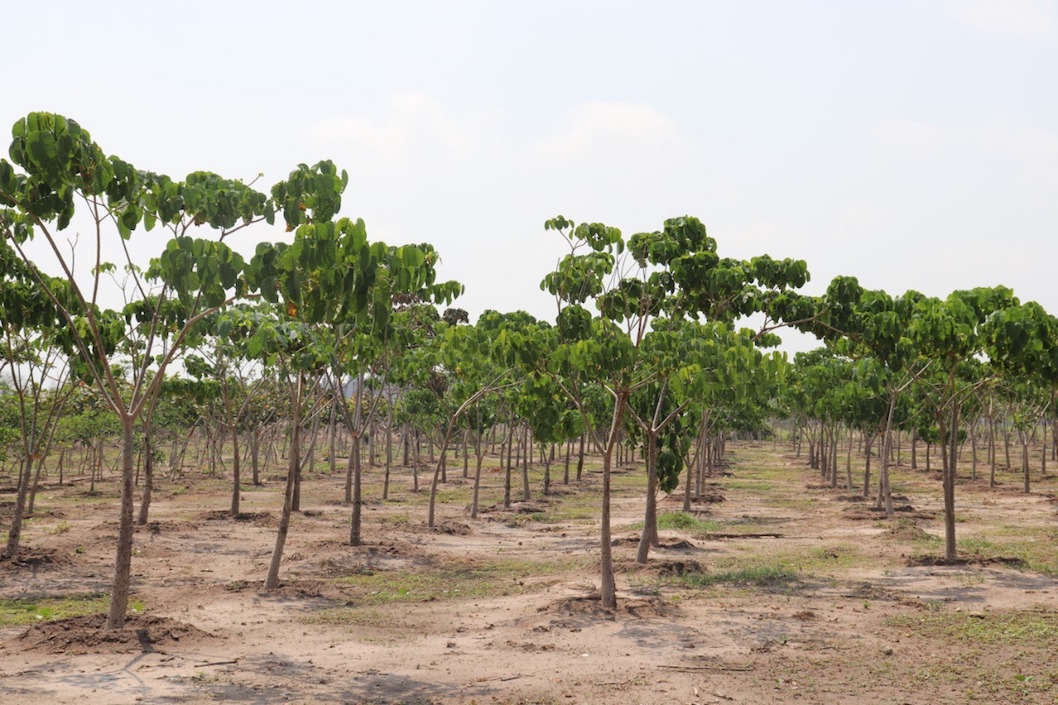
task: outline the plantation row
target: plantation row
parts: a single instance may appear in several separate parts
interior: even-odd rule
[[[368,240],[364,222],[338,216],[348,176],[329,162],[299,166],[266,194],[243,182],[197,171],[179,182],[106,155],[76,122],[35,112],[15,124],[9,162],[0,159],[0,213],[4,362],[9,385],[0,405],[5,463],[18,463],[18,483],[4,555],[14,557],[40,475],[102,466],[110,442],[120,449],[121,504],[108,628],[121,628],[127,611],[134,523],[147,523],[155,474],[181,472],[192,436],[205,454],[191,462],[231,474],[231,515],[237,515],[245,475],[257,483],[262,466],[286,457],[284,502],[265,588],[277,588],[291,513],[298,510],[303,471],[327,443],[326,458],[347,457],[344,501],[350,505],[350,544],[361,543],[362,463],[385,459],[384,499],[394,458],[413,469],[413,486],[431,490],[426,524],[435,525],[437,489],[454,445],[475,482],[470,514],[476,517],[483,457],[487,451],[506,453],[505,503],[517,489],[516,460],[522,459],[522,497],[527,496],[529,455],[544,467],[543,492],[552,482],[552,462],[579,475],[586,451],[601,458],[600,575],[603,606],[616,606],[610,522],[611,467],[621,453],[644,456],[648,481],[639,562],[657,542],[656,492],[673,492],[683,479],[684,507],[689,510],[731,432],[766,433],[771,420],[784,419],[799,450],[837,486],[842,442],[846,446],[846,484],[853,485],[848,457],[858,436],[868,459],[862,490],[893,516],[890,467],[898,434],[941,451],[947,558],[955,558],[955,482],[962,444],[970,442],[975,472],[979,441],[993,467],[1000,442],[1020,444],[1025,491],[1030,491],[1030,443],[1044,468],[1058,377],[1058,322],[1035,303],[1023,304],[1005,287],[953,292],[947,299],[864,290],[853,277],[837,277],[821,297],[798,293],[809,278],[806,262],[761,256],[746,260],[722,258],[701,222],[689,216],[666,221],[661,230],[624,237],[617,228],[556,218],[544,224],[569,250],[540,286],[558,305],[553,323],[523,313],[487,311],[472,325],[465,311],[449,307],[463,286],[437,279],[437,254],[429,244],[394,246]],[[225,243],[233,233],[278,222],[291,234],[282,243],[262,241],[248,259]],[[816,334],[826,346],[791,360],[773,349],[784,326]],[[152,258],[137,256],[156,227],[164,238]],[[736,328],[750,314],[764,321],[757,331]],[[879,449],[877,477],[870,474],[871,447]],[[65,231],[72,226],[82,235],[70,245]]]

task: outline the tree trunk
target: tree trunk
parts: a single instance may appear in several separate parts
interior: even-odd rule
[[[463,466],[463,480],[468,479],[469,475],[468,437],[470,432],[469,428],[464,431],[462,442]]]
[[[1040,456],[1041,462],[1041,475],[1045,477],[1047,473],[1047,441],[1048,425],[1046,417],[1042,419]]]
[[[976,480],[978,459],[977,436],[977,428],[979,424],[979,418],[974,421],[974,422],[971,428],[970,438],[971,442],[971,480]]]
[[[30,488],[27,509],[27,514],[31,516],[34,514],[35,501],[38,491],[43,467],[44,457],[42,453],[36,463]]]
[[[393,420],[393,404],[391,398],[388,407],[388,416],[386,428],[386,446],[385,450],[386,454],[384,482],[382,497],[383,501],[388,500],[389,489],[393,456],[392,450]]]
[[[570,466],[573,441],[568,439],[565,444],[564,470],[563,475],[563,484],[568,485],[570,481]]]
[[[1022,466],[1024,486],[1024,493],[1030,493],[1030,468],[1028,442],[1028,432],[1018,431],[1021,437],[1022,455]]]
[[[260,437],[260,429],[255,427],[251,434],[251,459],[252,481],[255,487],[261,484],[259,469]]]
[[[150,440],[150,431],[149,426],[145,426],[144,431],[144,479],[140,505],[136,523],[141,526],[146,525],[148,520],[149,507],[152,499],[153,483],[153,451]]]
[[[32,455],[27,453],[22,462],[23,467],[20,475],[17,496],[12,520],[9,528],[4,557],[11,559],[15,557],[19,547],[24,513],[29,492],[30,480],[32,473]]]
[[[917,470],[917,448],[918,438],[917,429],[913,429],[911,439],[911,470]]]
[[[541,458],[545,466],[543,481],[543,493],[545,496],[549,494],[551,481],[550,473],[550,469],[552,461],[546,452],[545,449],[541,448]]]
[[[354,430],[351,434],[352,448],[349,459],[349,472],[352,476],[352,483],[350,537],[349,541],[352,546],[361,546],[362,501],[361,439],[360,433]]]
[[[892,438],[892,427],[897,397],[896,393],[890,391],[890,401],[886,419],[886,424],[883,439],[883,445],[879,478],[879,494],[876,506],[880,508],[884,504],[887,517],[891,518],[895,515],[892,499],[891,488],[889,480],[889,467]]]
[[[111,594],[106,623],[106,630],[117,630],[123,628],[128,604],[131,580],[131,561],[133,545],[134,473],[134,418],[124,413],[121,418],[122,434],[121,468],[122,474],[122,489],[118,541],[116,551],[113,588]]]
[[[232,423],[230,429],[233,445],[233,474],[232,497],[230,511],[232,518],[236,517],[240,512],[241,484],[241,459],[237,423]]]
[[[334,475],[336,472],[337,460],[336,462],[337,430],[337,398],[332,400],[328,424],[328,452],[329,474]]]
[[[523,501],[528,501],[530,497],[529,475],[528,471],[529,465],[529,455],[531,451],[531,447],[529,435],[529,429],[526,425],[523,435],[523,443],[525,451],[522,457],[523,494]]]
[[[513,459],[514,433],[513,422],[508,429],[506,444],[507,448],[506,453],[506,469],[505,474],[504,497],[503,503],[506,510],[511,507],[512,474],[513,470],[512,457]],[[502,461],[503,446],[501,446],[501,463]]]
[[[657,525],[657,509],[656,504],[657,482],[657,439],[656,434],[648,433],[645,438],[648,453],[647,462],[647,474],[648,478],[644,519],[644,523],[637,552],[636,562],[642,565],[647,565],[650,547],[658,545],[659,541]]]
[[[852,428],[848,428],[848,437],[846,461],[846,488],[850,493],[853,489],[853,483],[851,467],[851,459],[854,442],[854,434]]]
[[[300,469],[300,435],[303,387],[304,383],[303,375],[299,372],[293,402],[291,432],[291,445],[288,461],[288,469],[284,494],[284,500],[274,549],[264,586],[265,590],[275,590],[279,585],[279,570],[286,538],[289,530],[290,518],[293,508],[294,491],[296,479]]]
[[[955,522],[955,475],[957,447],[958,419],[959,404],[953,397],[952,401],[951,426],[948,437],[950,444],[950,459],[944,473],[944,511],[945,533],[945,556],[947,560],[954,560],[957,554],[956,547]]]
[[[416,428],[413,446],[413,491],[418,493],[419,489],[418,467],[419,469],[420,456],[419,431]]]
[[[585,457],[585,453],[586,431],[581,436],[580,440],[577,465],[576,468],[576,477],[577,481],[581,481]]]
[[[479,493],[484,451],[483,444],[483,440],[479,433],[475,449],[476,460],[471,513],[471,518],[476,520],[478,512]]]

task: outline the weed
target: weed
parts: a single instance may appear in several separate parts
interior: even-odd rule
[[[712,573],[689,573],[679,576],[679,581],[686,585],[693,587],[705,587],[724,584],[731,585],[766,587],[783,586],[798,582],[797,572],[784,565],[774,565],[748,568]]]
[[[710,533],[720,531],[724,526],[717,522],[700,519],[691,514],[683,512],[663,512],[657,516],[657,525],[659,530],[665,530],[686,531],[702,537]],[[643,526],[643,522],[636,522],[628,526],[629,529],[640,530]]]
[[[1016,645],[1026,642],[1032,642],[1051,651],[1058,647],[1058,614],[1047,612],[997,611],[977,614],[957,612],[946,612],[937,610],[923,616],[899,615],[888,618],[887,623],[898,628],[917,631],[925,637],[986,644],[1005,644]]]
[[[524,578],[550,575],[570,568],[571,562],[542,563],[513,560],[501,560],[491,563],[458,565],[444,564],[431,568],[418,568],[414,570],[382,571],[371,574],[358,574],[341,578],[340,582],[357,588],[365,602],[379,604],[392,602],[427,601],[446,599],[470,599],[496,595],[522,594],[535,589],[526,585]]]
[[[28,624],[38,621],[88,615],[104,611],[109,601],[105,595],[95,594],[62,597],[20,598],[0,600],[0,628]]]
[[[47,531],[52,534],[59,535],[64,534],[70,531],[72,525],[67,521],[63,520]]]

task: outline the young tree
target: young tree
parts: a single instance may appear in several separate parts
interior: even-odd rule
[[[329,220],[338,207],[344,179],[329,162],[299,167],[288,181],[276,185],[270,197],[241,182],[198,171],[179,181],[137,168],[117,157],[107,156],[77,122],[49,113],[32,113],[15,123],[9,161],[0,159],[0,232],[24,262],[57,272],[57,279],[35,278],[60,313],[65,345],[77,356],[77,377],[90,380],[117,416],[122,430],[122,494],[114,577],[106,628],[122,628],[129,597],[133,532],[134,430],[152,407],[171,363],[181,352],[186,339],[200,320],[252,290],[245,276],[245,261],[223,241],[231,234],[259,222],[271,222],[281,212],[289,229],[310,219]],[[148,231],[160,226],[169,237],[160,253],[145,273],[135,263],[133,232],[141,226]],[[65,252],[61,234],[77,216],[84,219],[91,234],[88,272],[77,266],[87,258]],[[114,253],[122,259],[126,287],[115,295],[124,299],[127,316],[108,308],[104,277],[116,267],[103,258]],[[113,356],[124,337],[139,340],[138,357],[124,381]],[[210,238],[194,238],[191,233],[204,226],[215,232]],[[43,254],[29,246],[33,238],[43,240]]]

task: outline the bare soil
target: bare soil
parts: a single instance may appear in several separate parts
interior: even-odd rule
[[[138,608],[121,632],[102,631],[102,614],[64,619],[42,613],[35,624],[0,628],[0,702],[27,705],[59,703],[674,703],[1058,703],[1058,517],[1053,476],[1040,479],[1033,494],[1017,492],[1017,474],[1001,475],[1002,487],[962,480],[957,490],[961,558],[942,562],[941,487],[933,476],[901,466],[894,475],[901,497],[893,520],[849,488],[830,489],[803,461],[769,445],[736,445],[727,472],[708,485],[708,501],[694,505],[705,529],[665,530],[646,567],[634,562],[645,480],[639,467],[615,473],[614,540],[619,609],[603,610],[598,602],[597,471],[545,498],[534,474],[533,501],[502,508],[502,473],[487,468],[480,518],[469,517],[470,483],[451,470],[437,530],[425,527],[425,493],[411,493],[411,477],[399,472],[391,501],[379,502],[380,469],[368,469],[363,546],[348,546],[349,507],[341,505],[343,477],[323,474],[306,477],[286,548],[280,590],[262,590],[282,498],[279,478],[243,492],[244,514],[229,518],[223,477],[160,483],[149,524],[136,530],[133,600]],[[83,484],[45,487],[24,536],[26,548],[15,560],[0,562],[0,599],[47,602],[105,593],[112,578],[118,483],[113,477],[97,485],[104,494],[88,497]],[[683,489],[660,503],[661,512],[680,511]]]

